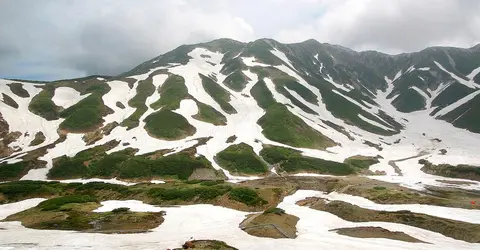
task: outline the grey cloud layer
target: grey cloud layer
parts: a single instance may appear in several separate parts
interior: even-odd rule
[[[248,0],[244,1],[224,0],[144,0],[140,1],[126,0],[41,0],[37,1],[23,0],[0,0],[0,77],[17,77],[39,79],[56,79],[94,74],[115,75],[127,70],[146,60],[186,43],[196,43],[224,37],[247,41],[262,37],[272,37],[284,42],[294,42],[314,38],[322,42],[336,43],[357,49],[375,49],[388,52],[414,51],[432,45],[472,46],[480,41],[480,1],[470,0],[424,0],[420,1],[408,0],[301,0],[297,1],[277,0]]]

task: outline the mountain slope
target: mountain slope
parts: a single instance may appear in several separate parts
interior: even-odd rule
[[[108,78],[95,76],[49,83],[35,83],[13,80],[0,80],[1,101],[0,106],[0,171],[8,172],[1,180],[30,179],[47,179],[53,171],[58,172],[62,162],[74,162],[80,171],[61,171],[63,178],[169,178],[246,179],[255,177],[233,175],[218,164],[216,159],[220,153],[238,144],[248,149],[249,159],[255,159],[268,166],[268,171],[275,175],[275,164],[269,165],[261,159],[260,153],[267,145],[294,149],[308,157],[341,163],[351,156],[361,155],[380,158],[380,162],[370,168],[371,173],[375,171],[386,173],[383,178],[388,179],[395,174],[388,162],[421,154],[433,163],[480,164],[477,151],[480,142],[479,95],[480,51],[477,46],[469,49],[433,47],[411,54],[388,55],[373,51],[357,52],[337,45],[323,44],[313,40],[292,44],[283,44],[270,39],[261,39],[247,44],[228,39],[220,39],[211,42],[193,45],[183,45],[172,51],[154,58],[119,76]],[[188,174],[171,169],[170,162],[190,166]],[[109,175],[99,175],[95,169],[98,162],[103,166],[112,166],[106,170]],[[238,173],[248,173],[249,169],[229,168]],[[322,168],[311,168],[310,173],[322,174]],[[94,150],[95,154],[77,154],[86,150]],[[157,170],[158,163],[168,169]],[[289,167],[290,172],[297,172],[294,165]],[[135,163],[128,160],[134,155]]]

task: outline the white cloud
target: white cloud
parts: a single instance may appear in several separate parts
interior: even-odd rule
[[[34,1],[26,0],[0,1],[0,76],[18,77],[43,74],[51,78],[73,77],[89,74],[117,74],[130,69],[140,63],[181,45],[208,41],[218,38],[226,37],[244,41],[248,41],[263,37],[269,37],[285,42],[297,42],[313,38],[321,42],[329,42],[356,49],[374,49],[386,52],[407,52],[419,50],[431,45],[447,45],[467,47],[480,42],[480,1],[476,0],[309,0],[292,1],[288,0],[144,0],[140,1],[124,0],[50,0]]]
[[[343,0],[324,2],[324,13],[313,21],[306,23],[299,23],[292,28],[281,30],[275,35],[279,40],[291,42],[313,38],[319,41],[334,43],[357,49],[375,49],[388,52],[409,52],[419,50],[429,46],[444,45],[468,47],[480,42],[480,23],[478,14],[480,10],[480,1],[466,0],[461,1],[451,0],[442,1],[432,0],[391,0],[387,1],[381,0]]]

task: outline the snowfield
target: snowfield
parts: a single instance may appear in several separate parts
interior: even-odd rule
[[[196,205],[173,207],[156,207],[136,200],[122,201],[106,201],[94,212],[106,212],[121,207],[129,207],[132,211],[145,212],[166,212],[165,221],[158,227],[148,233],[111,235],[73,232],[69,231],[34,230],[25,228],[17,222],[0,222],[0,227],[4,228],[0,248],[30,249],[33,245],[35,249],[114,249],[164,249],[182,246],[184,242],[192,237],[196,239],[219,239],[236,248],[243,249],[327,249],[334,245],[336,249],[371,249],[381,245],[382,249],[473,249],[479,248],[480,244],[468,243],[450,238],[437,233],[401,224],[377,222],[354,223],[343,220],[331,214],[296,205],[296,202],[308,197],[324,195],[316,191],[301,190],[285,198],[279,206],[287,212],[300,218],[297,224],[297,239],[274,239],[255,237],[247,234],[238,227],[248,213],[211,205]],[[343,236],[329,230],[347,227],[359,227],[362,226],[376,226],[385,228],[392,231],[401,231],[427,243],[413,243],[384,239],[366,239]],[[35,199],[17,203],[5,205],[0,205],[3,217],[21,210],[34,206],[42,200]],[[348,202],[352,199],[345,198]],[[450,216],[446,213],[443,217]]]
[[[52,96],[52,101],[56,104],[54,105],[60,106],[66,109],[72,106],[90,95],[91,94],[80,95],[80,93],[74,89],[69,87],[59,87],[55,89],[55,93],[53,97]]]
[[[314,196],[347,202],[369,209],[385,211],[407,210],[439,217],[480,224],[480,211],[418,204],[400,205],[381,205],[363,198],[334,192],[329,194],[315,191],[301,190],[283,200],[279,207],[300,218],[297,227],[298,235],[296,239],[269,239],[250,236],[237,227],[248,213],[211,205],[197,205],[173,207],[157,207],[137,201],[106,201],[94,212],[105,212],[120,207],[128,207],[133,211],[167,211],[165,222],[150,233],[131,235],[106,235],[60,231],[26,229],[17,222],[0,222],[0,249],[77,249],[81,248],[100,249],[164,249],[178,247],[191,237],[198,239],[218,239],[240,249],[330,249],[333,245],[337,249],[401,249],[480,249],[480,245],[463,242],[429,231],[401,224],[377,222],[354,223],[343,220],[331,214],[296,205],[295,201]],[[155,90],[146,100],[147,111],[139,118],[139,126],[129,130],[119,125],[93,145],[86,145],[81,134],[67,133],[66,140],[47,150],[39,159],[47,162],[47,168],[31,169],[21,180],[47,180],[47,173],[53,166],[53,159],[64,155],[73,156],[80,151],[116,140],[120,141],[119,145],[106,153],[111,153],[130,147],[139,149],[138,155],[169,148],[173,154],[196,145],[200,139],[210,138],[206,143],[197,147],[197,154],[209,160],[215,169],[222,169],[214,159],[217,154],[233,144],[244,143],[249,144],[258,155],[265,144],[295,148],[266,138],[257,122],[266,113],[250,95],[250,91],[260,78],[250,68],[242,71],[250,80],[241,92],[232,91],[223,83],[227,76],[221,73],[223,53],[196,48],[188,53],[188,62],[184,64],[172,63],[165,67],[152,68],[146,73],[128,77],[136,80],[131,89],[125,81],[101,79],[112,89],[102,97],[104,104],[114,112],[104,116],[104,125],[114,122],[121,123],[137,110],[127,104],[136,94],[139,81],[147,79],[152,73],[161,69],[166,71],[151,77]],[[345,93],[353,90],[353,86],[336,81],[327,73],[328,69],[316,54],[313,61],[324,79],[332,85],[332,95],[338,95],[379,120],[378,122],[358,114],[361,120],[386,131],[396,131],[391,124],[379,114],[383,111],[404,126],[399,133],[391,136],[383,136],[365,131],[347,121],[338,118],[328,110],[320,91],[302,78],[303,72],[296,69],[285,53],[276,48],[269,51],[284,63],[274,66],[261,63],[254,57],[242,57],[242,52],[236,56],[248,67],[274,67],[290,76],[315,95],[317,103],[310,103],[295,91],[286,88],[287,93],[318,114],[306,113],[278,90],[270,77],[263,80],[276,102],[286,105],[288,110],[312,128],[333,140],[338,145],[324,150],[297,148],[303,155],[341,162],[352,156],[381,156],[378,163],[370,167],[370,171],[383,171],[385,175],[368,176],[368,178],[394,183],[417,190],[424,190],[426,185],[459,188],[467,190],[480,190],[480,182],[468,180],[469,184],[454,184],[441,182],[459,180],[424,173],[418,159],[426,159],[434,164],[448,163],[453,165],[462,164],[480,165],[480,134],[457,128],[445,121],[437,119],[470,101],[480,93],[480,85],[474,82],[473,77],[480,73],[480,67],[473,70],[466,80],[448,71],[438,62],[434,62],[438,69],[448,74],[456,81],[476,91],[441,109],[433,118],[430,114],[436,107],[432,106],[433,100],[449,87],[453,82],[442,82],[438,88],[423,90],[415,86],[409,87],[425,98],[426,106],[424,110],[408,113],[400,113],[391,103],[399,94],[389,98],[398,79],[417,71],[432,71],[431,67],[415,68],[414,64],[404,72],[400,71],[391,79],[385,76],[386,90],[368,90],[376,105],[352,98]],[[153,138],[146,132],[144,118],[157,111],[149,106],[163,97],[157,91],[166,81],[169,73],[183,76],[189,96],[212,107],[226,117],[226,125],[218,126],[192,118],[198,113],[197,102],[192,99],[183,99],[175,113],[182,115],[196,130],[195,134],[180,140],[172,141]],[[4,120],[9,124],[9,132],[21,132],[20,137],[8,146],[17,150],[11,158],[0,159],[0,163],[17,163],[27,152],[55,142],[59,137],[57,130],[63,119],[49,121],[29,111],[29,102],[43,90],[37,84],[21,83],[30,96],[25,98],[15,95],[7,85],[12,81],[0,80],[0,92],[9,96],[18,104],[18,109],[8,105],[0,94],[0,110]],[[345,227],[378,226],[394,231],[401,231],[429,244],[400,242],[386,239],[365,239],[343,236],[329,230]],[[218,83],[230,96],[230,104],[237,112],[229,115],[204,89],[200,75],[215,76]],[[69,87],[58,87],[51,101],[65,109],[88,97]],[[31,199],[11,204],[0,205],[0,219],[37,205],[45,199]],[[124,185],[137,184],[113,179],[94,179],[61,180],[61,182],[103,182]],[[230,182],[262,178],[258,176],[236,176],[223,169]],[[36,146],[29,145],[38,131],[46,136],[45,142]],[[328,122],[343,127],[348,136],[336,130]],[[379,144],[382,150],[366,145],[366,141]],[[297,176],[327,176],[300,172]],[[237,136],[235,143],[227,143],[227,137]],[[393,168],[390,162],[395,162],[399,170]],[[150,183],[165,183],[161,179]],[[277,174],[273,167],[272,174]]]

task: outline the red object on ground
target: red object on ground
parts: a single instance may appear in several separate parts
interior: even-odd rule
[[[476,201],[471,201],[470,203],[473,205],[477,204],[476,203]]]

